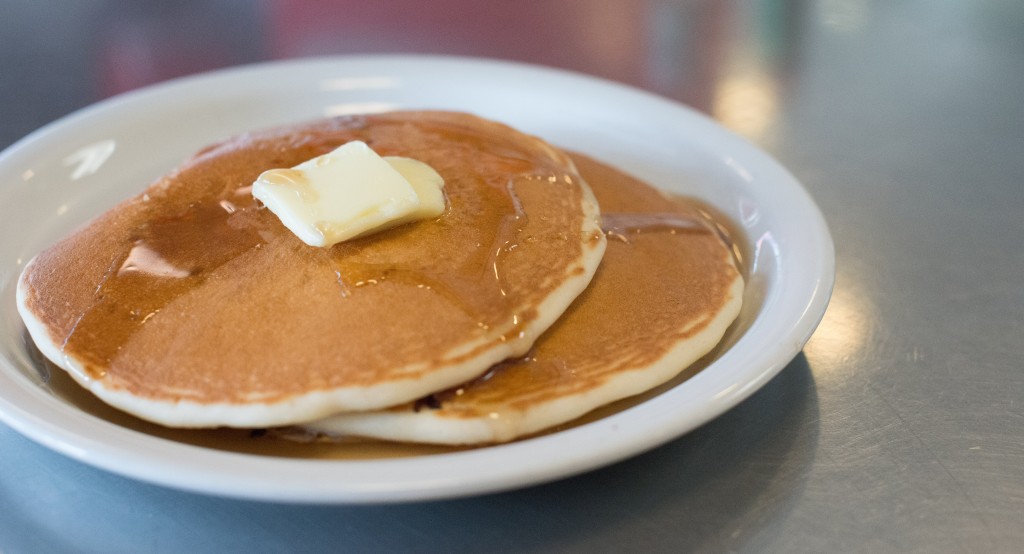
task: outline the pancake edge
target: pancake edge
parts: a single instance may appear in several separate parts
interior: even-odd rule
[[[350,435],[378,439],[418,443],[457,445],[500,443],[543,431],[574,420],[604,405],[648,391],[670,380],[716,347],[740,313],[745,286],[743,278],[737,271],[724,306],[699,332],[667,351],[662,357],[646,367],[626,370],[598,386],[578,396],[560,398],[520,411],[494,412],[498,416],[468,417],[446,417],[427,408],[418,412],[406,410],[339,414],[302,425],[302,429],[313,433],[331,436]]]

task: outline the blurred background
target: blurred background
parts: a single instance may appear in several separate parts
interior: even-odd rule
[[[888,133],[908,115],[902,107],[909,96],[922,111],[940,104],[954,117],[1005,114],[1016,105],[989,105],[971,73],[1006,74],[1008,86],[1022,70],[1024,25],[1015,0],[910,0],[898,2],[871,0],[491,0],[393,0],[373,3],[362,0],[244,0],[149,2],[86,0],[51,2],[4,0],[0,20],[0,103],[4,119],[0,134],[2,147],[45,123],[102,98],[175,77],[240,64],[313,55],[376,53],[429,53],[510,59],[574,70],[638,86],[689,104],[769,148],[775,145],[780,125],[798,125],[810,118],[820,130],[822,118],[848,124],[877,125],[869,131]]]
[[[505,58],[575,70],[639,86],[682,101],[757,135],[768,132],[782,97],[805,66],[808,47],[837,49],[844,34],[865,32],[872,22],[875,1],[857,0],[739,2],[731,0],[571,0],[537,1],[393,0],[385,2],[308,0],[131,2],[113,1],[38,2],[30,0],[4,0],[0,22],[0,97],[6,119],[0,143],[7,144],[45,122],[106,96],[175,77],[239,64],[312,55],[399,52],[430,53]]]
[[[374,53],[427,53],[504,58],[574,70],[638,86],[689,104],[755,140],[771,143],[780,118],[823,117],[842,120],[852,109],[873,120],[863,103],[870,103],[879,119],[894,115],[895,97],[916,96],[924,109],[940,102],[954,112],[981,110],[996,113],[1000,106],[983,106],[968,77],[982,58],[989,72],[1021,72],[1024,25],[1013,0],[927,0],[892,2],[872,0],[543,0],[539,1],[399,0],[372,2],[361,0],[243,0],[152,2],[84,0],[69,2],[4,0],[0,20],[0,100],[4,116],[0,145],[6,145],[48,121],[107,96],[179,76],[241,64],[314,55]],[[844,99],[822,104],[821,98]]]

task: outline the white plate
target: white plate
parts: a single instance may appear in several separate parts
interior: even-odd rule
[[[280,501],[327,502],[385,502],[460,496],[507,489],[564,477],[617,461],[671,440],[721,414],[760,388],[798,353],[824,314],[834,279],[833,246],[822,215],[796,180],[771,158],[703,116],[670,101],[631,88],[580,75],[512,63],[457,58],[389,56],[317,59],[250,66],[179,80],[109,99],[38,130],[0,155],[0,389],[0,418],[23,434],[74,459],[142,480],[212,494]],[[739,223],[748,237],[752,256],[745,308],[728,349],[702,372],[657,396],[611,416],[547,436],[468,451],[383,460],[311,460],[244,454],[185,444],[124,427],[85,412],[51,392],[30,357],[14,302],[15,281],[25,261],[49,244],[130,195],[204,145],[239,132],[330,115],[397,109],[434,108],[467,111],[505,122],[564,147],[596,156],[663,188],[703,198]]]

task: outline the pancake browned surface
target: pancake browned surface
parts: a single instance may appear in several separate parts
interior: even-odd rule
[[[602,216],[609,239],[607,252],[590,286],[523,358],[499,364],[481,378],[416,402],[384,411],[344,414],[307,424],[308,430],[333,435],[351,434],[412,442],[462,444],[506,441],[569,421],[603,405],[650,389],[669,380],[715,347],[740,310],[743,283],[730,248],[711,219],[691,204],[671,198],[625,174],[579,155],[576,164],[602,206]]]
[[[19,284],[19,308],[40,350],[105,401],[146,419],[177,426],[267,426],[305,421],[342,410],[377,408],[403,402],[473,378],[501,359],[522,354],[588,283],[605,249],[595,202],[566,156],[537,139],[474,116],[442,112],[408,112],[338,119],[244,135],[205,149],[176,171],[40,255],[27,267]],[[250,196],[250,184],[265,169],[296,165],[352,140],[363,140],[381,155],[407,156],[428,163],[444,177],[447,209],[438,219],[412,223],[326,249],[306,246]]]

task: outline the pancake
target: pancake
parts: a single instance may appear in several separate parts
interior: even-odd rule
[[[577,166],[601,203],[604,226],[610,240],[602,264],[589,287],[524,357],[499,364],[476,380],[415,402],[383,411],[344,414],[319,420],[303,426],[306,431],[329,436],[352,435],[401,441],[446,444],[497,443],[538,432],[572,420],[610,402],[642,393],[667,381],[713,349],[739,312],[744,285],[730,247],[712,221],[693,205],[664,195],[638,180],[588,158],[576,156]]]
[[[445,112],[395,113],[333,119],[239,136],[204,149],[177,170],[34,258],[21,275],[17,293],[20,314],[41,352],[107,403],[147,420],[178,427],[264,427],[308,421],[341,411],[376,409],[405,402],[477,377],[498,361],[523,354],[589,283],[605,249],[596,201],[567,156],[536,138],[470,115]],[[444,177],[447,208],[439,218],[407,224],[325,249],[305,245],[251,197],[251,183],[265,169],[294,166],[352,140],[363,140],[379,154],[410,157],[427,163]]]

